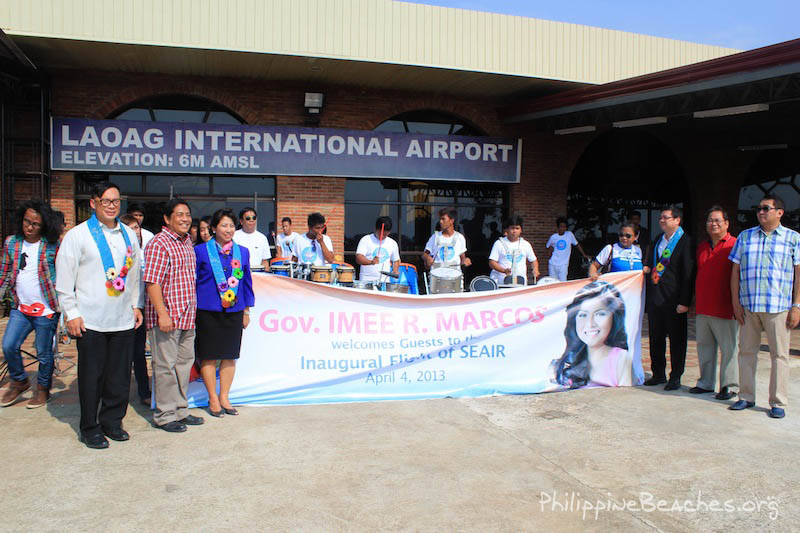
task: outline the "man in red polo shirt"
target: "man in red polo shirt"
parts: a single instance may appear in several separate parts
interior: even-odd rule
[[[720,400],[728,400],[736,394],[730,388],[738,388],[738,368],[737,364],[738,324],[733,315],[730,290],[730,278],[733,265],[728,257],[736,241],[728,232],[729,220],[727,212],[720,206],[714,205],[706,212],[706,230],[710,240],[699,243],[697,251],[696,301],[696,336],[700,375],[697,385],[688,391],[697,394],[714,392],[716,377],[717,351],[721,351],[719,390],[715,397]]]

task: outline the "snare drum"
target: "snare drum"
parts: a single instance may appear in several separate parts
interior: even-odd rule
[[[375,284],[373,281],[361,280],[354,280],[352,285],[354,289],[355,288],[369,290],[375,290]]]
[[[474,292],[479,291],[492,291],[497,289],[498,285],[495,280],[487,276],[476,276],[470,283],[470,291]]]
[[[310,281],[318,283],[324,283],[328,284],[331,283],[332,275],[332,268],[330,265],[314,266],[312,264],[310,271]]]
[[[348,284],[353,282],[355,277],[355,268],[351,266],[342,264],[336,264],[337,280],[338,282]]]
[[[454,268],[441,267],[431,270],[431,294],[454,293],[463,292],[462,282],[463,276],[461,271]]]
[[[290,275],[290,265],[271,265],[271,272],[276,275],[280,276],[289,277]]]
[[[409,286],[404,284],[392,283],[387,282],[383,284],[383,292],[389,292],[407,294],[409,293]]]

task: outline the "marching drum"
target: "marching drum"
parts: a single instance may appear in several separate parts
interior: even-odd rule
[[[354,288],[369,290],[374,290],[376,286],[374,282],[370,281],[362,280],[354,280],[352,286]]]
[[[290,275],[290,265],[271,265],[271,272],[276,275],[280,276],[289,277]]]
[[[431,280],[431,294],[454,293],[463,291],[462,283],[463,275],[461,271],[453,268],[441,267],[430,270]]]
[[[318,266],[312,265],[310,269],[310,281],[318,283],[324,283],[328,284],[331,283],[332,277],[332,267],[329,265],[324,265]]]
[[[409,292],[409,286],[404,284],[386,282],[383,285],[383,291],[388,292],[408,294]]]
[[[476,276],[470,283],[470,292],[483,291],[490,291],[495,290],[499,287],[495,280],[488,276]]]

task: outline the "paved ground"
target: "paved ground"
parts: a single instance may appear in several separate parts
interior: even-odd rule
[[[0,411],[0,451],[4,496],[0,500],[0,530],[242,530],[517,530],[796,531],[800,518],[796,484],[800,476],[800,408],[800,386],[792,380],[786,420],[768,419],[765,409],[769,362],[764,352],[758,376],[758,408],[734,414],[710,395],[694,396],[686,393],[697,377],[695,345],[692,341],[683,391],[672,393],[650,388],[599,389],[537,395],[291,407],[242,407],[240,417],[206,418],[206,425],[175,436],[150,427],[148,411],[136,405],[124,421],[133,438],[101,452],[87,449],[77,441],[78,408],[74,367],[55,380],[55,396],[45,409],[27,410],[22,402]],[[800,358],[792,357],[792,370],[797,377]],[[793,339],[793,353],[800,353],[800,336]],[[61,366],[74,357],[74,343]]]

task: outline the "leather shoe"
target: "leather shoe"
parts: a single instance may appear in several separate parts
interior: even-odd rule
[[[233,407],[229,408],[222,407],[223,410],[225,414],[233,416],[237,416],[239,414],[237,410]]]
[[[688,392],[692,394],[696,394],[711,393],[715,391],[707,389],[706,389],[696,386],[691,388],[690,388]]]
[[[192,415],[188,415],[178,422],[188,425],[201,425],[204,423],[204,419],[201,417],[197,417]]]
[[[85,444],[88,448],[97,449],[104,449],[109,447],[109,443],[107,439],[100,433],[89,435],[80,435],[80,441]]]
[[[755,403],[740,399],[734,403],[730,405],[728,409],[736,411],[742,410],[754,407]]]
[[[130,437],[127,431],[121,428],[109,429],[103,429],[103,434],[109,438],[115,441],[128,441]]]
[[[647,380],[643,383],[643,385],[648,386],[653,386],[666,383],[667,382],[666,378],[653,376]]]
[[[187,429],[186,425],[179,421],[172,421],[163,425],[159,425],[158,428],[168,432],[176,433],[181,432],[185,432]]]
[[[720,400],[728,400],[732,398],[737,394],[732,391],[730,391],[728,387],[724,387],[715,395],[715,399]]]
[[[785,417],[785,411],[783,408],[775,407],[771,407],[770,412],[769,410],[768,415],[772,418],[780,419]]]
[[[678,390],[682,387],[681,386],[680,382],[669,381],[665,386],[663,390],[670,391]]]

